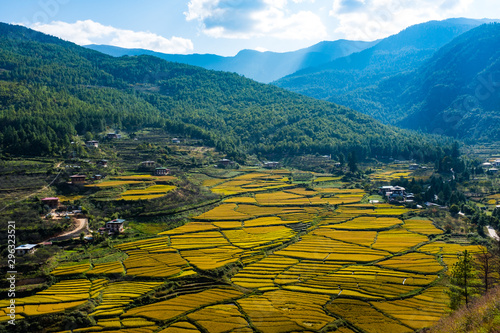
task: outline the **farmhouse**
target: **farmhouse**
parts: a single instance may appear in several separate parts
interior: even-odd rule
[[[155,161],[143,161],[142,163],[141,161],[141,166],[146,167],[153,167],[155,165]]]
[[[119,233],[123,231],[123,225],[125,221],[124,219],[117,219],[110,221],[106,222],[106,223],[105,227],[109,234],[110,233]]]
[[[19,255],[24,255],[29,253],[33,253],[35,252],[37,247],[38,247],[38,244],[24,244],[15,248],[16,254]]]
[[[393,186],[383,186],[379,187],[379,194],[385,196],[387,192],[392,192],[392,190]]]
[[[279,162],[269,161],[271,162],[266,162],[264,163],[264,167],[268,169],[274,169],[278,167],[279,166]]]
[[[221,166],[229,166],[233,164],[234,164],[234,162],[228,159],[224,158],[224,159],[219,160],[218,165]]]
[[[98,148],[99,142],[94,140],[90,140],[92,141],[86,141],[86,147],[91,148]]]
[[[121,134],[115,133],[108,133],[107,136],[108,139],[121,139]]]
[[[71,177],[70,175],[71,183],[72,184],[84,184],[85,182],[86,175],[72,175]]]
[[[419,165],[417,164],[410,164],[409,169],[410,170],[417,170],[419,167]]]
[[[498,173],[498,169],[496,168],[492,168],[488,169],[487,173],[490,174],[496,174]]]
[[[97,166],[103,167],[107,167],[108,165],[108,161],[106,159],[102,159],[102,160],[96,162]]]
[[[177,138],[173,138],[172,141],[173,144],[179,144],[181,141]]]
[[[396,202],[407,202],[405,201],[411,202],[415,199],[413,193],[407,193],[405,188],[400,186],[381,186],[383,187],[379,187],[379,194],[385,197],[386,197],[389,202],[393,201]]]
[[[154,175],[160,176],[167,175],[169,174],[170,170],[167,168],[163,167],[159,167],[155,169]]]
[[[46,197],[41,200],[43,204],[48,206],[52,208],[57,208],[59,204],[59,198],[57,197]]]

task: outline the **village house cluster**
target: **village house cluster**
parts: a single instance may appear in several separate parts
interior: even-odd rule
[[[400,186],[382,186],[380,187],[379,188],[379,194],[385,198],[386,198],[388,202],[394,202],[398,203],[413,202],[414,200],[414,194],[412,193],[407,193],[405,188]]]

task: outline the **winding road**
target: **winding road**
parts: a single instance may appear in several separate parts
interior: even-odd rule
[[[76,218],[75,220],[76,222],[73,228],[70,230],[49,239],[46,241],[59,241],[77,237],[79,236],[81,232],[85,232],[86,234],[90,231],[88,225],[88,219],[86,218]]]

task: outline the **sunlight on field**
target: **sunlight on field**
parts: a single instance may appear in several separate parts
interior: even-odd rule
[[[338,182],[339,178],[317,176],[312,187],[289,183],[286,172],[278,173],[249,171],[233,173],[233,178],[204,180],[203,184],[213,192],[231,196],[221,200],[220,204],[193,217],[182,226],[161,232],[155,237],[123,242],[114,246],[123,255],[107,262],[94,264],[73,262],[57,267],[51,274],[67,279],[42,292],[21,300],[22,316],[56,312],[81,305],[91,299],[98,303],[90,315],[96,319],[96,324],[81,331],[87,332],[110,331],[122,333],[137,327],[148,333],[162,327],[162,333],[189,332],[251,332],[257,330],[265,333],[320,330],[339,317],[357,330],[372,331],[410,332],[433,324],[444,314],[447,299],[435,285],[441,281],[440,275],[456,261],[456,253],[466,249],[477,252],[479,247],[449,244],[439,240],[443,231],[435,227],[432,220],[417,217],[407,218],[410,209],[383,203],[375,204],[365,203],[367,194],[363,189],[339,187],[337,183],[328,187],[329,182]],[[149,175],[134,175],[103,182],[101,186],[116,186],[141,183],[143,188],[130,188],[120,196],[131,200],[164,195],[175,189],[174,185],[144,185],[144,181],[153,180]],[[136,299],[166,287],[172,280],[187,287],[175,297],[151,298],[151,304],[131,306]],[[205,274],[225,276],[237,290],[229,287],[202,283]],[[75,274],[92,277],[126,277],[127,281],[89,280],[71,280]],[[405,172],[397,171],[374,174],[381,179],[405,176]],[[337,332],[352,332],[345,326]]]

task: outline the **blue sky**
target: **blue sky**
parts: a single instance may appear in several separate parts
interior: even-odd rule
[[[189,1],[169,0],[98,0],[0,0],[0,21],[19,24],[81,44],[106,44],[130,48],[144,48],[167,53],[209,53],[232,56],[242,49],[282,52],[300,49],[324,40],[348,39],[357,40],[373,40],[394,34],[411,25],[432,20],[440,20],[453,17],[486,18],[500,19],[500,7],[497,0],[193,0]]]

